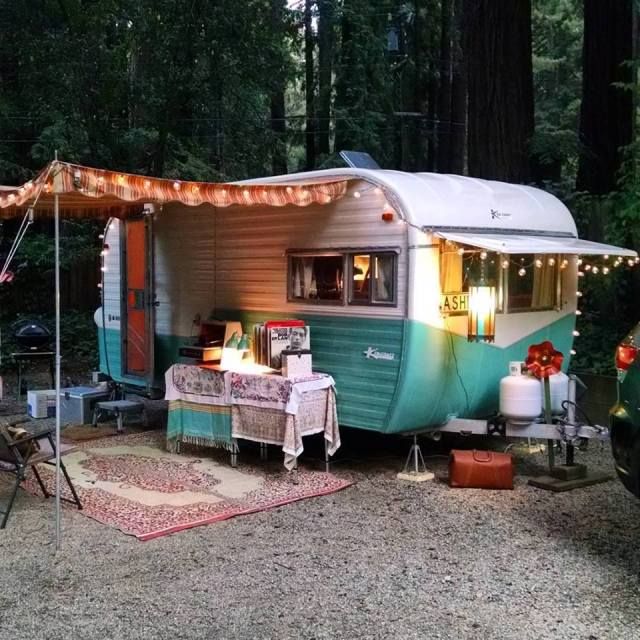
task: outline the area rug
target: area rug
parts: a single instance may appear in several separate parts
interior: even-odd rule
[[[95,427],[91,425],[80,424],[76,425],[70,425],[64,428],[61,432],[61,439],[76,442],[99,439],[118,435],[116,423],[110,425],[99,425]]]
[[[295,483],[293,476],[282,469],[275,472],[263,463],[243,464],[235,470],[228,462],[217,460],[205,448],[197,452],[202,456],[168,453],[165,449],[165,432],[149,431],[78,443],[74,450],[64,456],[64,462],[82,501],[84,514],[100,522],[114,527],[141,540],[148,540],[178,531],[276,507],[307,498],[329,494],[348,487],[352,482],[329,473],[300,468]],[[53,484],[54,476],[48,467],[40,466],[48,484]],[[31,479],[25,484],[28,490],[38,494],[37,484]]]

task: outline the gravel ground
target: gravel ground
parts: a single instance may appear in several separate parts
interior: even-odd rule
[[[65,508],[63,549],[56,556],[52,547],[53,503],[21,492],[7,529],[0,534],[0,638],[98,639],[259,638],[399,638],[594,639],[640,637],[640,504],[616,481],[559,495],[528,487],[527,478],[542,472],[545,459],[541,454],[518,454],[515,491],[450,490],[443,482],[407,483],[395,479],[408,449],[409,441],[369,436],[364,432],[345,432],[342,456],[334,472],[352,476],[357,484],[337,494],[296,503],[271,511],[245,516],[142,543]],[[441,475],[446,474],[446,450],[460,441],[423,444],[429,467]],[[597,445],[576,457],[593,469],[612,470],[609,448]],[[0,495],[6,495],[7,483],[0,479]]]

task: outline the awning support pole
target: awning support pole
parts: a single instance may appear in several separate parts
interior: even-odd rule
[[[59,196],[56,192],[54,199],[55,241],[55,339],[56,343],[55,370],[56,404],[56,417],[55,440],[56,448],[55,471],[55,551],[59,551],[61,547],[61,502],[60,455],[61,409],[60,402],[61,358],[60,335],[60,232],[59,209]]]

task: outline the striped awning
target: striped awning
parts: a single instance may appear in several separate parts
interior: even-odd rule
[[[158,204],[176,202],[191,206],[209,204],[218,207],[237,205],[249,206],[256,205],[281,207],[286,205],[305,206],[312,204],[328,204],[342,197],[347,190],[347,180],[339,180],[314,184],[246,184],[212,183],[156,178],[81,166],[58,161],[54,161],[45,167],[38,176],[19,187],[1,188],[0,193],[0,219],[7,219],[23,214],[25,209],[32,207],[36,213],[52,213],[54,205],[54,197],[58,196],[61,213],[67,217],[124,218],[138,214],[145,203]]]

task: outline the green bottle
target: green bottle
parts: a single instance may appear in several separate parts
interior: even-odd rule
[[[249,350],[249,338],[247,333],[243,334],[240,340],[239,341],[237,348],[242,351],[246,351]]]
[[[239,340],[237,332],[234,331],[230,338],[229,339],[225,344],[225,348],[230,348],[235,349],[239,348],[239,346],[240,340]]]

